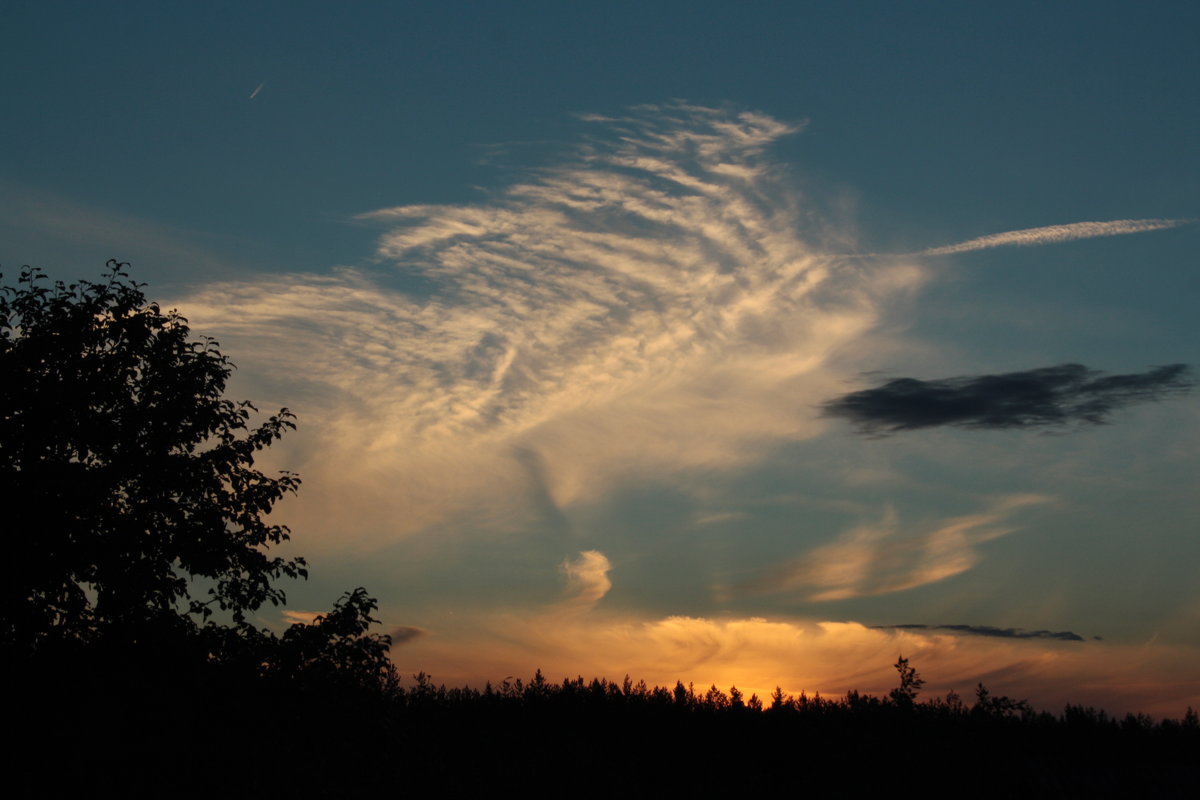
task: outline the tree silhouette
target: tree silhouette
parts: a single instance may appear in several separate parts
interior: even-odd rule
[[[287,408],[251,427],[252,404],[222,398],[232,365],[210,337],[192,340],[186,318],[146,300],[141,284],[129,280],[125,264],[110,260],[103,282],[50,283],[38,269],[23,268],[17,286],[0,288],[0,501],[13,568],[0,585],[0,635],[12,654],[29,656],[54,645],[104,642],[120,647],[196,647],[221,637],[196,635],[227,626],[249,633],[246,615],[266,604],[285,601],[277,580],[307,576],[303,558],[271,557],[267,549],[289,539],[288,527],[266,521],[273,504],[300,485],[298,476],[284,471],[273,478],[254,468],[256,454],[295,427]],[[355,631],[368,616],[374,602],[355,592],[327,617],[322,628]]]
[[[914,667],[910,666],[907,658],[900,656],[894,667],[899,672],[900,686],[890,691],[889,696],[893,702],[902,707],[912,707],[918,693],[925,683]]]
[[[286,679],[329,685],[367,686],[393,692],[400,679],[386,656],[392,640],[386,635],[366,633],[370,626],[378,621],[370,616],[378,604],[361,587],[343,595],[328,614],[318,617],[310,624],[297,623],[291,626],[274,646],[268,648],[261,667]]]

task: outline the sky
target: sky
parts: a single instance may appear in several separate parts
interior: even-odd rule
[[[302,490],[277,508],[312,576],[288,588],[288,607],[262,609],[259,624],[277,628],[328,609],[341,593],[362,584],[376,599],[397,668],[455,686],[544,673],[553,680],[580,675],[796,693],[887,692],[901,654],[926,678],[925,696],[986,686],[1054,712],[1067,702],[1177,717],[1200,704],[1200,421],[1197,410],[1200,123],[1200,8],[1191,3],[468,3],[11,3],[0,14],[0,78],[6,122],[0,133],[0,266],[7,279],[28,262],[61,279],[98,278],[108,257],[127,261],[152,298],[177,308],[239,365],[228,394],[297,413],[299,425],[261,463],[301,473]]]

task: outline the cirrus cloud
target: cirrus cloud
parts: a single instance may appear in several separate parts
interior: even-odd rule
[[[765,150],[800,128],[762,115],[678,105],[640,108],[621,118],[590,118],[600,132],[568,160],[537,171],[478,205],[388,207],[362,216],[388,226],[377,248],[383,271],[352,269],[208,286],[180,303],[197,327],[214,333],[269,395],[275,385],[301,417],[303,446],[288,453],[289,465],[306,476],[307,488],[296,503],[309,525],[345,530],[351,517],[356,540],[404,535],[461,517],[509,528],[525,525],[533,497],[543,509],[594,501],[616,486],[672,479],[691,470],[727,470],[761,461],[773,446],[816,436],[826,426],[816,413],[796,414],[797,396],[815,405],[845,378],[833,362],[879,324],[887,301],[920,285],[925,273],[913,262],[867,264],[830,253],[822,244],[827,228],[814,221]],[[421,290],[403,288],[414,275]]]
[[[742,589],[753,593],[797,593],[813,603],[899,592],[938,582],[967,571],[980,561],[979,545],[1013,532],[1017,528],[1007,521],[1012,514],[1025,507],[1051,502],[1051,498],[1040,495],[1026,494],[1008,496],[996,500],[983,512],[943,520],[915,532],[904,528],[894,510],[888,508],[879,522],[856,527],[844,533],[834,542],[817,547],[804,556],[772,569]]]

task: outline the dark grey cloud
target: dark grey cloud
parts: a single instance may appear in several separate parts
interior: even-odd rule
[[[967,635],[1017,639],[1045,639],[1065,641],[1084,641],[1083,637],[1073,632],[1067,631],[1055,632],[1047,630],[1028,631],[1017,628],[1000,628],[983,625],[946,624],[940,625],[914,624],[899,624],[897,625],[887,625],[871,626],[876,629],[887,630],[944,630]]]
[[[411,641],[425,634],[424,630],[418,627],[410,626],[400,626],[395,628],[389,633],[391,640],[393,646],[403,644]]]
[[[864,433],[878,435],[936,426],[952,426],[971,429],[993,429],[1049,427],[1071,424],[1104,424],[1113,411],[1138,402],[1157,400],[1172,394],[1183,393],[1194,386],[1188,365],[1178,364],[1157,367],[1141,373],[1112,375],[1071,363],[1037,369],[992,375],[964,376],[925,381],[912,378],[897,378],[880,386],[843,395],[822,404],[823,416],[847,419]]]

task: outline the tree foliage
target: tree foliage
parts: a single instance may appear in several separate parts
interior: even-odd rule
[[[252,426],[253,405],[224,399],[225,385],[233,366],[210,337],[192,338],[186,318],[145,299],[143,285],[129,280],[124,264],[111,261],[102,282],[51,283],[40,271],[25,267],[15,287],[0,288],[0,503],[14,568],[0,587],[0,634],[9,648],[29,655],[52,644],[106,642],[124,646],[206,645],[232,652],[226,632],[260,644],[275,638],[250,628],[246,616],[265,604],[285,601],[278,580],[307,576],[305,560],[270,555],[269,549],[289,539],[289,529],[267,519],[274,504],[300,486],[299,477],[286,471],[272,477],[255,468],[256,455],[296,426],[287,408]],[[308,631],[288,631],[282,641],[308,658],[372,660],[375,668],[386,662],[386,637],[362,638],[375,603],[359,589]]]
[[[317,617],[312,624],[297,623],[284,632],[271,657],[262,663],[265,668],[283,678],[340,685],[348,683],[360,686],[367,683],[375,688],[390,690],[398,687],[398,676],[388,660],[387,653],[391,643],[390,636],[367,633],[371,625],[379,621],[371,616],[378,604],[361,587],[343,595],[328,614]]]
[[[900,680],[899,686],[890,692],[889,696],[894,703],[903,707],[911,707],[925,682],[914,667],[910,666],[908,658],[900,656],[894,667],[898,672]]]

